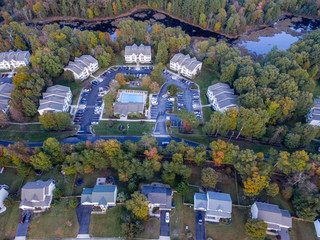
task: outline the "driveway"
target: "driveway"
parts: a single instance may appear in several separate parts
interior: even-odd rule
[[[160,213],[160,238],[163,237],[170,237],[170,220],[169,223],[166,223],[165,218],[166,213],[168,212],[170,215],[170,211],[165,210],[161,210]]]
[[[290,236],[288,231],[289,230],[285,228],[281,228],[281,231],[280,229],[279,234],[281,238],[281,240],[290,240]]]
[[[27,231],[32,217],[31,215],[30,221],[27,223],[19,223],[18,226],[16,233],[16,235],[15,239],[26,239]],[[32,211],[22,211],[24,212],[21,214],[26,214],[31,212],[32,214]]]
[[[206,238],[205,221],[205,212],[203,211],[197,211],[199,210],[195,211],[195,239],[198,240],[205,240]],[[199,224],[199,215],[202,215],[202,224]]]
[[[88,235],[89,237],[89,230],[90,220],[91,216],[92,206],[85,206],[79,205],[76,209],[76,213],[79,225],[79,231],[78,236],[77,238],[82,235]]]

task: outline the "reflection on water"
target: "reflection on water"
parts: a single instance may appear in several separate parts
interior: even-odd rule
[[[299,38],[295,36],[293,36],[283,31],[283,32],[275,34],[274,36],[262,37],[263,36],[258,37],[260,41],[249,41],[245,42],[243,41],[238,44],[241,46],[243,46],[248,49],[248,51],[252,53],[256,53],[257,55],[261,54],[265,54],[272,50],[273,47],[277,46],[278,49],[282,49],[287,50],[291,45],[292,44],[298,40],[299,40]]]

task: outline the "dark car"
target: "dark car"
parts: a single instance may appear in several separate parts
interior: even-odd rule
[[[102,103],[103,99],[102,101],[102,98],[99,98],[95,101],[98,103]]]
[[[80,119],[76,119],[78,118],[74,119],[74,121],[75,123],[80,122]]]
[[[79,113],[84,113],[85,110],[83,109],[81,109],[77,111],[77,115]]]
[[[25,222],[26,223],[30,222],[32,214],[33,213],[29,213],[26,215]]]
[[[19,223],[23,224],[25,222],[26,214],[27,213],[23,213],[21,216]]]
[[[85,92],[80,95],[83,97],[88,96],[89,93],[87,92]]]
[[[91,84],[96,85],[98,84],[98,82],[94,80],[94,81],[91,82]]]
[[[80,101],[80,104],[86,104],[86,101]]]
[[[201,212],[198,216],[198,223],[201,225],[203,221],[203,220]]]
[[[83,98],[82,96],[81,101],[86,101],[87,100],[84,96]]]

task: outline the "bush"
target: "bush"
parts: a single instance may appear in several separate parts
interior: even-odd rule
[[[172,96],[176,96],[178,90],[176,85],[174,84],[169,85],[167,86],[167,90],[170,94]]]
[[[10,195],[8,196],[7,197],[3,202],[4,206],[7,206],[5,207],[9,208],[13,206],[15,201],[13,197],[13,196]]]
[[[79,205],[79,202],[77,198],[75,197],[70,199],[68,205],[70,206],[68,207],[75,208]]]
[[[62,197],[63,193],[63,191],[59,188],[55,188],[53,191],[53,195],[55,199],[60,199]]]
[[[298,148],[300,145],[301,136],[298,134],[292,133],[288,133],[285,138],[285,146],[291,149]]]
[[[293,191],[292,187],[287,187],[283,190],[282,191],[282,196],[287,200],[288,200],[292,197]]]
[[[128,191],[131,193],[135,192],[137,190],[137,186],[134,182],[130,182],[128,185]]]

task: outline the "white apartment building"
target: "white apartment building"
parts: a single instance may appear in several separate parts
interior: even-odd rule
[[[237,100],[238,96],[234,94],[234,90],[230,88],[229,84],[223,83],[216,83],[216,84],[209,86],[208,90],[207,91],[207,96],[210,103],[213,109],[217,111],[224,112],[229,109],[231,108],[238,109],[237,102]]]
[[[145,46],[142,44],[139,46],[138,47],[135,43],[134,45],[125,47],[125,59],[126,63],[138,63],[138,62],[143,64],[146,63],[151,63],[152,58],[151,51],[151,47],[149,46]]]
[[[193,78],[194,77],[198,74],[200,73],[202,67],[202,63],[195,58],[196,57],[192,58],[191,59],[189,55],[185,55],[181,53],[179,53],[175,55],[174,56],[170,61],[170,69],[179,73],[180,74],[189,78]]]
[[[98,62],[95,58],[90,55],[83,55],[79,58],[77,58],[73,61],[75,62],[69,62],[69,65],[64,68],[65,71],[69,71],[73,73],[75,79],[77,80],[81,80],[81,81],[86,79],[93,73],[98,70],[99,66],[98,67]]]
[[[14,69],[18,67],[25,66],[29,64],[30,55],[29,51],[23,51],[19,50],[15,51],[10,50],[9,52],[4,52],[0,53],[0,69],[3,70],[7,70]]]

